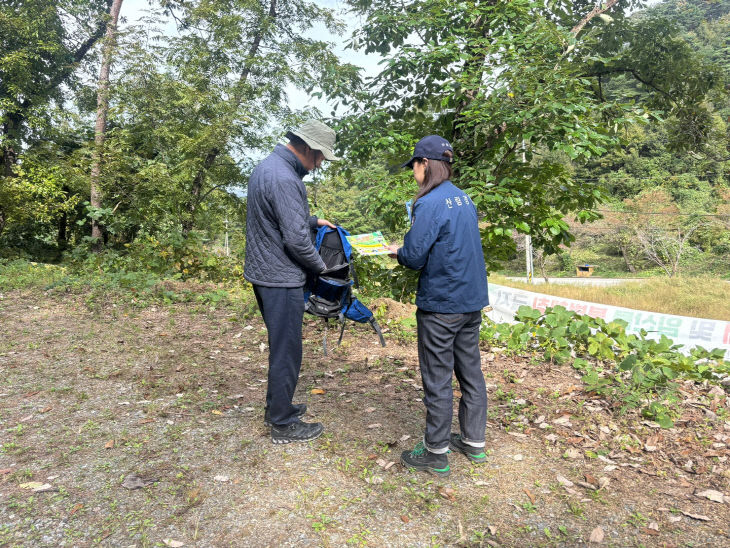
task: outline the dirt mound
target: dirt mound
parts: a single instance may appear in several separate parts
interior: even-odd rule
[[[378,318],[382,318],[388,320],[399,321],[406,318],[412,318],[415,316],[416,306],[411,304],[404,303],[388,298],[379,298],[370,302],[369,306]]]

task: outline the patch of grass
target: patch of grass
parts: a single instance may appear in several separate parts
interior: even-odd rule
[[[66,276],[66,268],[58,265],[31,262],[24,260],[15,260],[9,261],[0,259],[0,291],[6,291],[23,288],[34,287],[44,287],[55,283],[62,279]]]
[[[727,298],[727,294],[730,289],[730,283],[711,277],[651,278],[641,282],[632,282],[610,287],[600,287],[554,284],[531,285],[494,275],[489,278],[495,283],[524,290],[573,299],[641,310],[670,314],[721,320],[730,320],[730,302]]]

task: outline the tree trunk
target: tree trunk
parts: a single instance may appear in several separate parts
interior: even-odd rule
[[[17,154],[16,149],[20,140],[20,127],[23,122],[22,116],[16,113],[11,113],[6,116],[6,121],[2,127],[3,140],[5,143],[2,150],[2,172],[5,177],[13,177],[14,173],[13,169],[17,161]]]
[[[625,246],[621,245],[620,244],[619,248],[623,258],[625,262],[625,264],[630,273],[634,274],[635,272],[636,274],[636,269],[632,263],[629,259],[628,253]]]
[[[97,100],[97,112],[95,130],[95,144],[91,172],[91,179],[90,202],[93,208],[101,208],[102,200],[99,182],[103,157],[103,149],[105,137],[106,122],[109,103],[109,73],[113,55],[116,30],[119,14],[123,0],[113,0],[110,11],[110,19],[106,29],[106,34],[102,52],[102,62],[100,72]],[[99,252],[103,245],[102,230],[98,219],[92,217],[92,226],[91,235],[94,240],[93,250]]]
[[[228,138],[228,129],[232,123],[232,119],[242,100],[241,93],[237,91],[230,100],[230,114],[221,125],[223,129],[219,141],[206,150],[204,162],[194,176],[191,186],[190,197],[184,208],[188,216],[182,222],[183,235],[187,236],[194,226],[194,218],[201,199],[202,188],[207,171],[213,166],[217,157],[225,148]],[[238,81],[238,85],[245,83],[249,76],[255,62],[255,57],[259,50],[261,42],[271,20],[276,19],[277,0],[270,0],[268,16],[270,21],[266,21],[262,21],[258,31],[254,37],[248,52],[249,61],[242,71]]]
[[[68,233],[68,214],[66,210],[63,210],[58,220],[57,246],[60,251],[66,250],[67,245]],[[70,188],[64,185],[62,189],[67,196],[70,192]]]

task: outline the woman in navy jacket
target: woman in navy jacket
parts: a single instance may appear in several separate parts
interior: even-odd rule
[[[401,461],[404,466],[443,476],[450,474],[447,452],[450,448],[475,462],[485,462],[485,440],[487,397],[479,350],[479,335],[482,308],[488,305],[487,278],[476,209],[470,198],[450,181],[453,150],[447,140],[435,135],[422,138],[416,145],[413,156],[403,167],[411,167],[419,189],[412,208],[412,225],[401,248],[391,248],[401,265],[420,271],[416,301],[419,360],[424,390],[424,401],[427,411],[424,439],[411,451],[402,452]],[[452,374],[456,375],[462,394],[459,404],[460,433],[451,433],[453,407]]]

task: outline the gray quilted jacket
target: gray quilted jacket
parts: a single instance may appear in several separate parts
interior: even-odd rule
[[[306,190],[302,178],[308,173],[293,152],[283,145],[277,145],[272,153],[257,166],[252,173],[248,184],[246,242],[244,277],[253,284],[271,287],[300,287],[305,284],[307,272],[318,273],[325,269],[325,265],[313,244],[312,233],[317,227],[317,217],[310,216]]]

